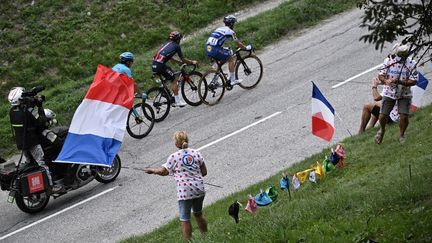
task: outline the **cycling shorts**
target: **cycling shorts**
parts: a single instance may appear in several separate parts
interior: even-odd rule
[[[166,64],[154,61],[153,60],[152,66],[152,70],[153,74],[159,75],[163,76],[166,80],[174,81],[175,80],[175,76],[173,70],[167,65]]]
[[[217,61],[226,61],[230,58],[233,53],[231,49],[220,46],[216,46],[206,45],[206,55],[216,60]]]

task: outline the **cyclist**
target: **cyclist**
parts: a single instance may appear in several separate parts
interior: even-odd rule
[[[120,54],[120,62],[117,64],[112,68],[115,72],[122,73],[126,75],[130,78],[132,78],[132,74],[131,67],[132,66],[134,61],[134,57],[133,53],[129,52],[124,52]],[[139,90],[139,88],[135,82],[134,83],[134,92],[137,93],[141,93]]]
[[[235,85],[241,83],[241,80],[236,80],[234,73],[236,57],[233,55],[233,51],[228,47],[223,47],[224,41],[232,39],[236,43],[237,47],[242,49],[251,50],[253,46],[249,45],[245,46],[237,37],[234,31],[234,25],[237,21],[236,17],[232,15],[227,15],[229,16],[224,17],[223,21],[225,24],[225,26],[219,27],[211,34],[206,43],[206,54],[210,57],[218,61],[228,62],[228,66],[230,75],[229,79],[230,81],[230,85]]]
[[[178,92],[179,91],[177,82],[178,78],[174,74],[173,70],[166,64],[170,59],[180,64],[186,63],[187,64],[197,64],[197,60],[190,60],[184,57],[180,46],[180,42],[183,36],[180,32],[174,31],[169,34],[169,40],[161,46],[153,57],[152,68],[153,73],[159,75],[163,76],[167,80],[173,81],[171,87],[174,94],[175,103],[174,106],[183,107],[187,104],[179,97]],[[177,54],[180,59],[181,60],[177,60],[172,57]]]

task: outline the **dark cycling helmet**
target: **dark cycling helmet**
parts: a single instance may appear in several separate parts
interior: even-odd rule
[[[183,36],[180,32],[176,31],[174,31],[169,34],[169,39],[178,43],[179,43]]]
[[[129,52],[122,52],[124,53],[120,54],[120,62],[134,61],[134,57],[133,53]]]
[[[233,15],[227,15],[229,16],[225,16],[223,21],[225,24],[227,26],[231,28],[233,28],[234,25],[237,21],[236,17]]]

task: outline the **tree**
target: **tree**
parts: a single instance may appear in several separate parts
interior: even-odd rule
[[[361,27],[367,27],[370,32],[359,39],[365,42],[374,43],[376,49],[383,49],[385,42],[393,42],[402,39],[401,42],[410,46],[410,53],[417,58],[419,65],[422,65],[427,62],[432,60],[432,42],[431,38],[432,26],[432,5],[431,0],[419,0],[415,1],[401,0],[359,0],[358,7],[364,9],[365,13],[362,19]]]

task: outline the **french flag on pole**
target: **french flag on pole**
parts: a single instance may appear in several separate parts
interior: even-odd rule
[[[123,74],[118,73],[107,67],[98,64],[98,67],[94,79],[84,99],[75,112],[69,130],[66,140],[58,157],[54,162],[81,164],[86,164],[110,167],[122,143],[125,131],[128,113],[133,104],[134,80]]]
[[[420,107],[422,103],[421,102],[423,95],[428,85],[428,81],[419,71],[419,78],[416,84],[416,85],[411,87],[412,95],[413,95],[412,98],[411,111],[416,111],[418,107]]]
[[[312,95],[312,134],[321,138],[327,141],[331,141],[334,133],[334,118],[335,112],[333,108],[329,102],[325,98],[320,91],[316,85],[312,82],[313,86]]]

